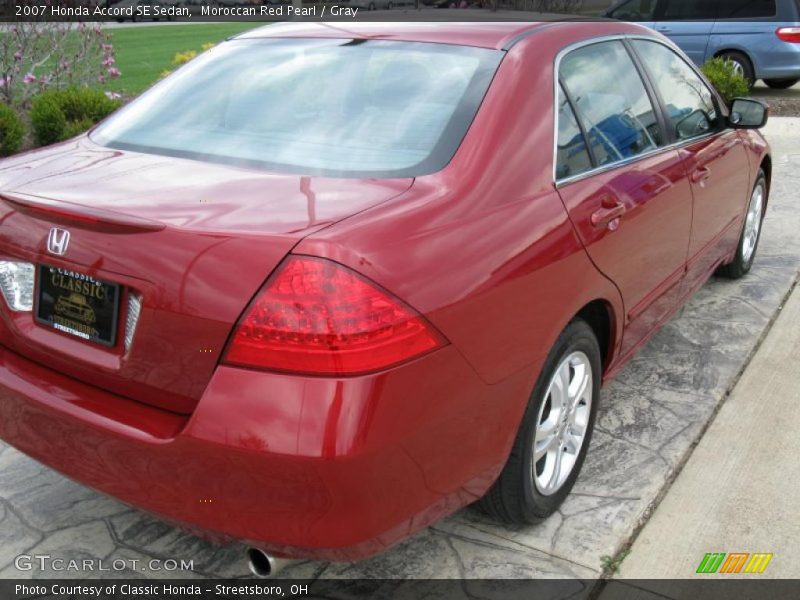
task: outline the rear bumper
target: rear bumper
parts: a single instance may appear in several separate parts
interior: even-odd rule
[[[452,346],[388,372],[344,380],[294,377],[219,367],[194,413],[188,418],[113,395],[51,371],[0,347],[0,437],[21,451],[80,482],[217,541],[240,540],[284,556],[353,561],[382,551],[415,531],[475,500],[489,487],[505,461],[531,386],[533,374],[520,374],[492,387],[483,383]]]
[[[800,78],[800,44],[784,42],[775,38],[766,50],[759,52],[754,58],[754,65],[757,79],[791,79]]]

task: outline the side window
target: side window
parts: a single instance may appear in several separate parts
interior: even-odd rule
[[[666,4],[663,15],[659,20],[669,21],[688,20],[707,20],[716,18],[719,4],[719,0],[666,0]]]
[[[665,105],[668,120],[677,140],[685,140],[707,134],[718,128],[718,116],[712,93],[705,83],[689,65],[671,49],[657,42],[635,40],[632,44],[651,73]]]
[[[719,18],[765,18],[776,17],[777,11],[776,0],[728,0],[722,6]]]
[[[615,19],[630,21],[652,21],[654,17],[657,0],[629,0],[621,4],[611,11],[608,16]]]
[[[556,167],[556,179],[558,180],[574,176],[589,170],[593,167],[586,143],[573,111],[560,85],[558,91],[558,125]]]
[[[585,131],[598,167],[631,158],[664,145],[664,138],[646,89],[632,60],[621,41],[595,43],[576,50],[566,55],[561,62],[559,75],[574,105],[578,117]]]

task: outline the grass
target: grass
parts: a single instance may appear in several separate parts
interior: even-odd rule
[[[140,93],[158,80],[163,71],[174,68],[172,61],[176,53],[191,50],[201,51],[201,46],[206,42],[217,43],[230,36],[261,25],[260,23],[224,23],[214,24],[162,26],[137,25],[129,27],[107,30],[113,34],[112,42],[115,48],[116,64],[122,74],[118,79],[110,80],[104,88],[131,96]]]
[[[601,556],[601,564],[603,568],[604,574],[609,575],[617,573],[622,563],[630,553],[630,549],[626,549],[619,552],[616,556],[612,557],[607,555]]]

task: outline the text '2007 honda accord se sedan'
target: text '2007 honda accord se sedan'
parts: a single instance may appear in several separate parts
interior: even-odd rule
[[[769,146],[756,130],[767,120],[765,105],[748,99],[727,106],[680,51],[656,32],[627,23],[570,23],[353,25],[347,30],[312,24],[276,25],[247,32],[208,51],[91,131],[70,141],[1,161],[0,177],[0,438],[38,460],[87,485],[173,522],[222,540],[241,540],[269,556],[351,560],[379,553],[415,531],[475,500],[502,522],[531,523],[549,516],[571,491],[589,447],[602,382],[613,375],[714,271],[742,277],[753,264],[770,185]]]

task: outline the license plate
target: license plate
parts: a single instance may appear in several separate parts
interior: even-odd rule
[[[84,274],[72,270],[40,265],[36,298],[35,316],[38,322],[62,332],[79,337],[90,342],[111,346],[115,346],[116,340],[120,288],[118,284],[101,281]]]

